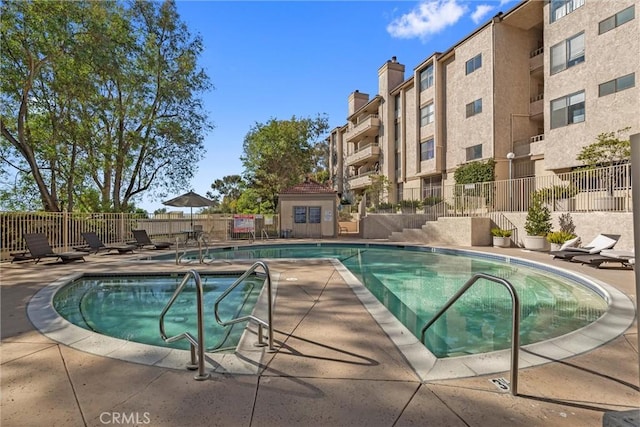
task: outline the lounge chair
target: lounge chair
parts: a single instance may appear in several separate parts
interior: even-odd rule
[[[80,251],[97,253],[101,251],[105,251],[109,252],[113,250],[117,250],[120,254],[128,252],[133,252],[137,245],[132,244],[105,245],[97,235],[95,232],[85,232],[81,234],[82,236],[87,243],[87,246],[78,247],[74,247],[74,249]]]
[[[635,262],[635,255],[634,251],[627,251],[606,249],[595,255],[579,255],[572,258],[572,262],[579,262],[590,265],[596,268],[600,268],[601,264],[612,262],[618,262],[624,267],[632,267]]]
[[[64,263],[80,260],[85,261],[84,257],[87,253],[79,252],[75,252],[55,253],[51,247],[45,234],[41,233],[25,233],[23,237],[27,246],[28,252],[12,254],[12,263],[15,261],[33,260],[37,263],[44,258],[55,258],[59,259]]]
[[[567,260],[571,260],[573,257],[581,255],[594,255],[598,254],[603,250],[609,249],[613,248],[619,239],[621,235],[604,234],[600,234],[584,247],[571,247],[558,251],[551,251],[550,254],[554,259],[559,258]]]
[[[147,246],[152,246],[156,249],[164,249],[169,248],[172,244],[169,242],[153,242],[150,238],[145,229],[139,230],[132,230],[133,235],[136,241],[135,244],[138,248],[143,248]]]

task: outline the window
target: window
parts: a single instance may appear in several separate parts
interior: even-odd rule
[[[421,143],[421,147],[420,158],[421,161],[425,161],[434,158],[434,139],[432,138]]]
[[[434,79],[433,68],[433,64],[429,64],[420,74],[420,90],[422,91],[432,86],[433,84]]]
[[[434,121],[434,105],[435,104],[431,103],[420,109],[422,110],[421,111],[421,116],[420,125],[421,127],[431,123]]]
[[[401,122],[398,121],[394,122],[394,148],[397,150],[399,148],[400,142],[400,123]]]
[[[599,85],[599,95],[600,97],[604,96],[630,88],[635,86],[635,73],[632,73],[604,83]]]
[[[319,224],[321,221],[321,208],[319,207],[310,207],[308,208],[309,218],[309,223]]]
[[[400,177],[402,173],[402,163],[401,165],[402,158],[402,154],[400,151],[396,151],[394,156],[395,162],[395,177],[396,179]]]
[[[481,68],[482,64],[482,58],[481,54],[478,54],[478,55],[471,59],[467,61],[465,65],[466,69],[466,73],[467,75],[475,71],[480,68]]]
[[[551,0],[550,5],[550,24],[570,13],[584,5],[585,0]]]
[[[467,118],[478,114],[482,112],[482,99],[478,99],[466,105],[466,116]]]
[[[582,91],[551,101],[551,129],[565,126],[569,124],[583,122],[585,119],[585,92]]]
[[[551,59],[550,57],[551,68],[550,73],[554,74],[578,64],[584,61],[585,55],[584,32],[583,32],[555,45],[551,49]]]
[[[474,146],[468,147],[466,149],[466,160],[469,161],[482,158],[482,144],[479,144]]]
[[[294,223],[298,224],[307,222],[307,218],[306,215],[307,211],[306,207],[296,206],[294,208]]]
[[[394,98],[394,118],[396,119],[400,117],[401,113],[401,100],[400,95],[396,95]]]
[[[599,23],[599,34],[602,34],[615,28],[635,18],[635,6],[633,5],[604,20]]]
[[[317,224],[321,222],[321,207],[294,206],[294,223],[298,224],[309,223],[313,223]]]

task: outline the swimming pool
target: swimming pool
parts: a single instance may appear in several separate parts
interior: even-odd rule
[[[60,315],[72,323],[90,331],[124,340],[157,346],[189,350],[189,344],[185,339],[169,343],[161,339],[158,330],[158,317],[183,278],[184,274],[167,273],[163,274],[125,275],[84,275],[61,288],[53,297],[53,306]],[[232,290],[219,306],[220,318],[227,320],[251,314],[265,279],[252,275]],[[187,286],[167,313],[165,322],[167,335],[172,336],[185,332],[197,335],[196,297],[195,286]],[[223,326],[211,321],[205,323],[205,351],[210,352],[235,350],[245,327],[241,324]],[[201,278],[204,291],[204,305],[210,309],[217,299],[240,275],[212,274],[202,274]]]
[[[337,259],[412,333],[418,338],[423,326],[472,275],[479,272],[490,274],[511,281],[520,296],[521,310],[520,339],[522,345],[528,345],[564,335],[590,324],[602,316],[608,309],[606,293],[599,287],[566,273],[514,259],[505,262],[504,257],[442,249],[397,245],[357,245],[316,243],[222,248],[208,253],[216,259],[321,258]],[[432,353],[439,358],[485,353],[509,348],[511,335],[511,298],[506,289],[492,282],[483,281],[473,286],[427,333],[425,344]]]

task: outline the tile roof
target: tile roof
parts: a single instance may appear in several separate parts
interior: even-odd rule
[[[306,179],[304,182],[285,189],[280,193],[283,194],[333,194],[337,192],[331,188],[317,182],[311,179]]]

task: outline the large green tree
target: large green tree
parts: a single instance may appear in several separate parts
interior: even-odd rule
[[[1,4],[2,59],[1,80],[2,89],[0,158],[4,176],[15,176],[12,186],[1,194],[5,199],[22,186],[39,194],[44,210],[75,210],[77,204],[92,203],[99,210],[128,211],[135,199],[145,192],[155,192],[161,195],[183,188],[196,171],[194,166],[204,153],[202,139],[211,126],[200,99],[201,94],[211,88],[208,76],[196,65],[203,48],[201,38],[192,36],[178,16],[174,1],[156,2],[137,1],[125,4],[121,2],[14,1]]]
[[[289,120],[270,119],[266,124],[256,123],[245,137],[243,145],[243,154],[241,158],[245,171],[245,177],[250,187],[256,190],[257,194],[264,201],[269,200],[272,206],[277,206],[278,195],[283,189],[301,182],[303,178],[307,175],[327,168],[323,147],[324,141],[323,135],[328,131],[328,119],[324,116],[319,116],[315,118],[298,118],[294,116]]]
[[[211,185],[212,191],[207,191],[207,197],[220,203],[220,196],[222,200],[219,207],[219,210],[224,213],[230,213],[235,211],[235,204],[242,194],[243,191],[246,187],[246,183],[240,175],[229,175],[220,179],[216,179]]]

